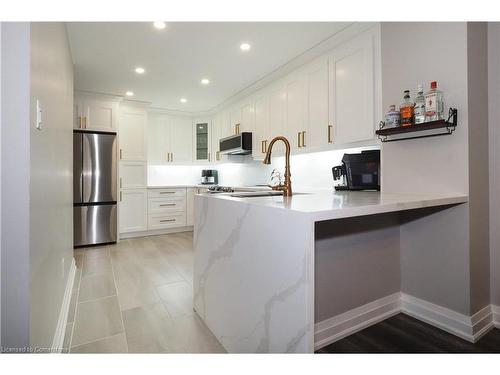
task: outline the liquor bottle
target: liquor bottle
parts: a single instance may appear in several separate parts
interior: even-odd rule
[[[421,124],[425,122],[426,118],[425,102],[425,98],[423,94],[423,87],[422,85],[418,85],[418,92],[415,98],[414,117],[415,124]]]
[[[396,106],[394,105],[389,105],[389,110],[386,115],[385,120],[385,127],[390,128],[395,127],[399,127],[400,125],[400,112],[396,110]]]
[[[400,118],[401,126],[410,126],[413,124],[414,118],[414,104],[410,99],[410,91],[405,89],[404,94],[404,99],[400,106],[400,112],[401,120]]]
[[[444,119],[444,109],[443,96],[441,91],[437,89],[437,81],[433,81],[431,84],[431,89],[425,93],[425,115],[426,121],[434,121]]]

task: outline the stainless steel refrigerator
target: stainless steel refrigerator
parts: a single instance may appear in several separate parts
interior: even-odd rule
[[[73,139],[74,175],[74,247],[95,245],[116,242],[117,236],[117,178],[116,133],[81,131],[75,130]]]

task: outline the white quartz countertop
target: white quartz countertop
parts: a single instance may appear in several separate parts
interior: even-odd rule
[[[388,193],[365,191],[333,191],[328,190],[306,193],[297,193],[291,197],[275,196],[239,198],[231,197],[231,193],[211,194],[202,195],[204,198],[229,200],[246,204],[268,207],[309,215],[313,221],[320,221],[400,211],[429,207],[464,203],[468,201],[468,196],[463,194],[422,194]]]

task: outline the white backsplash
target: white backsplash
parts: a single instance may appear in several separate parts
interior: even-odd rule
[[[255,161],[249,156],[244,157],[232,157],[230,162],[218,164],[214,166],[204,165],[191,165],[187,166],[177,165],[148,165],[148,185],[194,185],[200,183],[201,169],[218,169],[219,185],[232,186],[251,186],[269,183],[271,171],[276,167],[283,175],[284,169],[284,156],[273,157],[271,166],[264,165],[261,161]],[[294,191],[325,189],[333,189],[333,182],[331,168],[341,164],[341,160],[344,153],[355,153],[369,149],[374,149],[378,147],[364,147],[320,152],[291,156],[291,176]]]

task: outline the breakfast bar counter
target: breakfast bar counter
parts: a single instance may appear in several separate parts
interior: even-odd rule
[[[445,209],[467,202],[468,196],[461,194],[436,195],[432,194],[386,194],[378,192],[328,191],[297,193],[290,197],[277,196],[241,197],[242,194],[200,194],[195,197],[194,250],[194,306],[197,313],[228,352],[295,352],[312,353],[315,348],[315,324],[319,318],[316,309],[321,308],[323,315],[335,310],[337,305],[319,300],[319,296],[330,295],[324,291],[315,290],[316,271],[315,256],[319,224],[325,223],[319,232],[331,231],[330,253],[343,250],[346,243],[335,240],[340,228],[345,227],[345,220],[362,220],[361,233],[349,240],[356,242],[356,249],[369,246],[375,249],[389,247],[379,239],[399,233],[397,218],[390,222],[395,229],[380,228],[376,218],[382,223],[387,215],[396,217],[400,212],[441,206]],[[382,234],[372,240],[370,236],[372,231]],[[344,255],[342,267],[351,265]],[[330,275],[326,275],[322,279],[327,281]],[[335,268],[327,272],[336,273]]]

